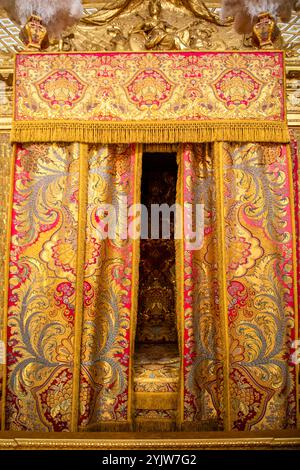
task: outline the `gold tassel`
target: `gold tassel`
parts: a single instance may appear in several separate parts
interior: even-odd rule
[[[134,392],[135,409],[154,409],[161,410],[163,409],[168,410],[172,410],[177,408],[177,392]]]
[[[290,139],[287,124],[281,121],[260,121],[234,120],[188,121],[125,121],[111,122],[99,121],[95,122],[83,121],[64,121],[54,120],[40,121],[17,121],[13,123],[11,134],[11,142],[71,142],[94,143],[126,143],[130,142],[151,143],[206,142],[226,141],[235,142],[270,142],[289,143]]]

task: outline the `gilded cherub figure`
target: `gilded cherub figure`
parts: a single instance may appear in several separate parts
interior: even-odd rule
[[[186,30],[182,32],[178,30],[160,17],[162,9],[160,0],[150,0],[149,5],[149,14],[150,18],[145,20],[140,27],[140,31],[144,33],[144,48],[148,50],[156,50],[154,49],[169,50],[184,49],[188,47],[188,38],[186,36]]]

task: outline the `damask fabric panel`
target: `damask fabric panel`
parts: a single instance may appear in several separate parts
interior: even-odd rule
[[[179,178],[178,203],[193,206],[197,204],[202,204],[204,208],[203,224],[204,228],[203,244],[201,249],[188,250],[186,242],[177,241],[177,255],[183,259],[177,261],[177,277],[180,281],[176,291],[183,292],[182,304],[178,301],[178,323],[181,329],[180,338],[182,362],[182,387],[180,417],[185,429],[224,429],[224,412],[226,405],[224,401],[226,372],[224,366],[226,334],[224,330],[224,321],[220,307],[221,299],[218,253],[217,247],[218,227],[216,204],[217,186],[215,168],[218,163],[213,144],[186,144],[181,150],[179,156]],[[185,246],[182,253],[183,242]],[[181,273],[184,272],[183,279]]]
[[[130,407],[129,403],[131,342],[134,323],[132,316],[134,305],[132,262],[137,253],[134,241],[106,240],[100,237],[106,230],[96,209],[101,202],[116,203],[121,196],[128,196],[129,202],[138,196],[139,181],[137,173],[137,146],[87,146],[76,144],[30,144],[17,146],[14,179],[9,275],[9,298],[7,322],[7,365],[4,383],[3,418],[2,429],[30,431],[77,431],[79,418],[83,427],[96,420],[116,419],[120,422],[129,421]]]
[[[74,297],[76,278],[76,258],[78,223],[79,144],[65,145],[51,144],[31,145],[18,145],[16,152],[14,183],[12,230],[10,252],[9,303],[7,325],[7,349],[6,426],[6,430],[62,431],[70,428],[72,394],[74,323]]]
[[[14,142],[76,141],[85,142],[115,143],[140,142],[144,143],[238,141],[289,142],[284,97],[284,53],[277,51],[208,52],[190,51],[179,51],[157,52],[141,52],[37,53],[27,52],[16,56],[15,104],[12,138]]]
[[[139,258],[138,239],[121,237],[124,232],[123,222],[134,229],[135,220],[133,211],[125,221],[120,212],[126,208],[139,202],[142,154],[140,146],[132,144],[128,145],[89,146],[88,200],[87,207],[86,252],[84,275],[84,290],[85,294],[82,333],[80,389],[79,405],[80,409],[79,424],[81,430],[129,430],[131,423],[131,414],[133,359],[134,350],[133,346],[136,315]],[[116,232],[115,238],[108,237],[102,240],[105,224],[99,208],[109,204],[117,209]]]
[[[231,407],[230,412],[232,427],[239,430],[283,429],[296,426],[296,368],[291,359],[291,347],[296,334],[297,309],[296,311],[297,277],[295,262],[296,236],[294,224],[295,217],[293,199],[292,165],[290,152],[287,146],[248,144],[243,145],[223,144],[223,151],[225,236],[227,302],[230,348],[230,378],[229,391],[231,398]]]
[[[297,306],[296,240],[294,226],[293,180],[290,150],[288,146],[272,144],[256,144],[218,143],[211,147],[186,145],[182,154],[181,163],[183,174],[183,193],[185,201],[204,204],[204,234],[202,246],[199,250],[184,249],[184,279],[178,281],[184,282],[184,322],[181,329],[183,344],[183,393],[182,422],[186,427],[195,420],[201,423],[209,417],[224,429],[247,430],[283,429],[296,427],[296,366],[291,359],[293,340],[297,338],[298,311]]]

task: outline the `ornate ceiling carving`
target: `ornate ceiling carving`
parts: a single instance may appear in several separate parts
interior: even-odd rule
[[[133,49],[145,48],[145,29],[152,18],[149,14],[149,1],[135,0],[108,0],[90,3],[87,0],[83,2],[85,7],[84,11],[85,15],[80,24],[73,29],[74,38],[67,37],[64,48],[74,48],[78,50],[90,50]],[[162,49],[168,44],[177,43],[175,48],[204,49],[238,49],[249,48],[249,41],[234,32],[231,25],[222,26],[218,25],[219,2],[207,1],[205,5],[199,0],[161,0],[162,11],[159,16],[162,24],[160,34],[167,29],[167,38],[161,42]],[[11,53],[23,49],[24,45],[19,38],[20,28],[7,18],[4,12],[0,17],[0,52]],[[294,14],[289,24],[278,24],[283,38],[289,48],[293,47],[295,52],[300,55],[300,17]],[[276,47],[282,47],[283,43],[277,42]],[[148,47],[152,42],[148,40]],[[59,47],[53,44],[52,48]]]

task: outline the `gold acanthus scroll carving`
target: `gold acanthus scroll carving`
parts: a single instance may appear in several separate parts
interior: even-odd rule
[[[78,25],[73,29],[74,37],[72,45],[75,50],[139,51],[144,50],[182,50],[186,49],[193,50],[238,50],[259,47],[259,43],[252,41],[252,36],[246,40],[234,31],[232,21],[222,22],[218,15],[214,14],[201,0],[150,0],[146,1],[136,0],[116,0],[108,3],[100,2],[98,10],[94,13],[84,17]],[[278,29],[276,29],[276,37],[272,38],[273,44],[269,44],[270,48],[283,48],[283,43]],[[66,42],[70,43],[69,34],[66,38]]]
[[[127,0],[114,0],[109,2],[99,1],[96,5],[98,11],[83,17],[79,24],[66,32],[60,40],[51,42],[50,50],[72,51],[70,50],[111,51],[178,50],[190,49],[195,50],[217,49],[222,50],[230,49],[237,50],[252,47],[266,47],[273,48],[273,43],[277,49],[283,47],[278,28],[274,28],[275,22],[266,12],[266,18],[259,20],[252,35],[245,40],[233,30],[232,20],[222,22],[219,17],[200,0]],[[35,41],[29,40],[31,36],[35,38],[41,36],[40,25],[31,24],[30,18],[22,31],[26,31],[25,40],[28,48],[38,47]],[[271,41],[264,40],[269,25],[271,29],[270,33]],[[41,40],[39,46],[45,48]]]
[[[149,14],[150,18],[142,22],[141,28],[135,31],[144,35],[144,48],[148,50],[155,50],[159,49],[166,50],[183,49],[188,47],[188,37],[184,41],[184,33],[188,33],[187,29],[183,29],[183,34],[181,35],[181,31],[177,30],[170,24],[162,19],[161,14],[162,7],[160,0],[153,0],[149,2]]]
[[[150,0],[146,1],[136,0],[125,0],[106,3],[100,2],[97,12],[84,17],[77,26],[73,28],[72,47],[76,50],[136,51],[155,50],[200,50],[217,49],[221,50],[232,49],[245,49],[241,36],[234,32],[230,21],[225,23],[221,22],[220,18],[215,14],[200,0]],[[66,37],[66,43],[70,43],[70,33]],[[69,46],[63,45],[64,40],[60,47],[65,49]],[[52,46],[57,49],[57,44]]]
[[[108,22],[126,12],[130,14],[135,10],[140,10],[143,4],[156,3],[160,3],[161,8],[165,9],[166,5],[172,6],[179,10],[183,11],[186,10],[194,15],[193,16],[211,23],[223,25],[218,16],[212,13],[202,0],[162,0],[158,2],[155,0],[151,0],[147,2],[143,0],[115,0],[108,3],[107,0],[97,2],[98,11],[82,19],[83,23],[100,26],[108,23]]]
[[[128,43],[131,50],[137,50],[141,48],[143,50],[177,50],[192,49],[207,48],[211,47],[212,43],[211,39],[213,34],[217,32],[217,28],[212,25],[226,26],[221,24],[217,16],[213,15],[202,2],[198,2],[198,6],[201,5],[203,9],[196,16],[197,19],[191,21],[189,24],[179,28],[164,20],[162,14],[162,5],[160,0],[150,0],[148,6],[149,18],[144,18],[140,15],[142,22],[140,26],[134,30],[132,30],[128,39]],[[195,12],[191,7],[191,2],[188,1],[181,4],[186,7],[189,6],[188,11]],[[140,35],[140,41],[135,41],[135,35]]]

